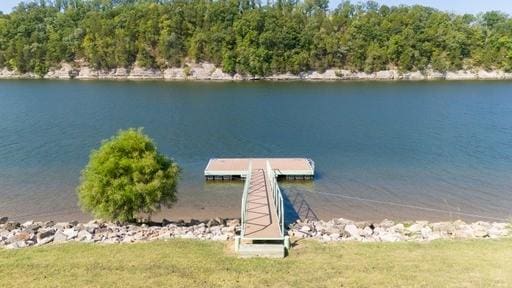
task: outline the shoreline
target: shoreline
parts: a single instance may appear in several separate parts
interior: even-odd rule
[[[164,219],[160,222],[152,222],[140,224],[122,224],[97,220],[81,223],[77,221],[63,222],[48,221],[44,222],[27,221],[23,223],[9,221],[8,217],[0,217],[0,248],[15,249],[52,244],[75,242],[107,244],[135,243],[159,240],[167,240],[176,238],[215,241],[224,241],[233,240],[240,229],[240,220],[236,218],[225,219],[217,217],[206,221],[195,220],[185,221],[171,221]],[[502,222],[491,222],[481,221],[470,223],[459,220],[447,222],[410,221],[396,222],[386,219],[380,222],[354,221],[342,218],[335,218],[328,221],[319,220],[315,221],[306,220],[298,220],[288,225],[288,231],[284,234],[296,239],[309,239],[324,242],[341,242],[345,241],[366,242],[428,242],[436,240],[488,239],[512,238],[512,223]]]
[[[108,70],[96,70],[85,65],[81,66],[72,65],[68,63],[62,63],[59,67],[50,69],[48,73],[42,77],[32,73],[21,74],[4,68],[0,69],[0,78],[5,80],[16,79],[81,80],[131,80],[135,81],[146,80],[171,81],[213,81],[217,82],[226,81],[253,81],[257,80],[272,81],[386,81],[426,81],[439,80],[454,81],[477,80],[512,80],[512,72],[506,72],[499,70],[488,71],[481,69],[476,69],[442,72],[430,70],[425,71],[403,72],[396,70],[386,70],[370,73],[353,71],[341,69],[328,69],[323,72],[314,71],[302,72],[297,75],[289,73],[266,76],[254,76],[242,75],[237,73],[233,75],[224,72],[213,64],[209,63],[201,63],[197,64],[187,63],[185,68],[149,69],[136,66],[129,68],[119,68]]]

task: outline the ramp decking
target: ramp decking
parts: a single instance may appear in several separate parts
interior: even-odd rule
[[[274,238],[278,239],[281,237],[279,224],[279,220],[276,213],[276,209],[271,199],[270,186],[265,169],[260,168],[258,169],[253,169],[250,180],[246,203],[247,207],[245,234],[245,238],[252,239],[270,239]]]

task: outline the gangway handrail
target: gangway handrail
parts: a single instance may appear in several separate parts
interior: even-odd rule
[[[245,181],[242,199],[241,212],[241,231],[240,236],[243,238],[245,234],[245,230],[247,222],[247,204],[248,192],[250,187],[252,172],[252,161],[253,160],[249,161],[249,164]]]
[[[284,238],[284,204],[283,197],[281,191],[277,182],[277,176],[275,172],[272,168],[269,161],[267,159],[266,163],[267,177],[270,183],[271,193],[274,206],[276,209],[276,213],[278,218],[280,231],[280,236]]]

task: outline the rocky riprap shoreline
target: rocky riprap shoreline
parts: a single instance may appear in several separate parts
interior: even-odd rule
[[[512,236],[512,227],[511,223],[486,222],[482,221],[471,223],[466,223],[462,221],[429,223],[428,221],[402,222],[398,223],[390,220],[385,220],[379,223],[363,222],[356,222],[341,218],[328,221],[298,221],[290,226],[288,233],[291,237],[302,238],[311,238],[326,242],[341,241],[382,242],[414,241],[418,242],[425,241],[430,241],[440,239],[466,239],[487,238],[494,239]]]
[[[53,243],[77,242],[111,244],[120,243],[133,243],[176,238],[221,241],[233,240],[240,228],[240,219],[227,219],[217,218],[204,221],[195,220],[171,222],[164,219],[161,223],[139,224],[121,224],[95,220],[85,223],[80,223],[76,221],[56,223],[52,221],[42,222],[28,221],[24,223],[9,221],[7,217],[2,217],[0,221],[0,248],[13,249],[45,245]],[[494,239],[512,236],[512,227],[510,223],[486,222],[481,221],[472,223],[466,223],[462,221],[430,223],[426,221],[404,222],[396,222],[385,220],[379,223],[363,222],[356,222],[340,218],[327,221],[317,221],[299,220],[289,226],[287,233],[293,238],[319,240],[324,242],[351,241],[369,242],[428,241],[440,239],[468,239],[485,238]]]
[[[99,220],[93,220],[87,223],[80,223],[76,221],[56,223],[52,221],[42,222],[29,221],[22,223],[10,221],[5,217],[0,219],[0,247],[11,249],[45,245],[52,243],[78,242],[111,244],[120,243],[132,243],[176,238],[224,241],[234,238],[235,232],[239,225],[239,219],[226,219],[218,218],[205,221],[196,220],[172,222],[165,220],[160,223],[143,224],[139,225],[131,224],[124,225],[117,223],[106,222]]]

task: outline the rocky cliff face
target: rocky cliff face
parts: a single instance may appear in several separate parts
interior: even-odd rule
[[[84,64],[77,68],[67,63],[62,63],[60,67],[52,69],[42,78],[47,79],[69,79],[92,80],[98,79],[121,80],[199,80],[203,81],[207,80],[228,81],[255,80],[259,79],[266,80],[300,80],[323,81],[350,80],[382,80],[386,81],[405,80],[508,80],[512,79],[512,73],[508,73],[498,70],[493,71],[477,70],[469,70],[451,71],[444,73],[430,70],[423,72],[416,71],[403,73],[396,70],[385,70],[372,73],[358,72],[354,72],[349,70],[335,69],[328,69],[322,73],[315,71],[301,73],[297,75],[289,73],[272,75],[265,77],[261,77],[236,74],[232,75],[223,72],[221,69],[210,63],[201,63],[197,64],[189,63],[186,68],[169,68],[164,70],[150,69],[135,66],[130,69],[120,68],[109,70],[96,70]],[[33,79],[39,77],[33,73],[22,74],[3,68],[0,72],[0,79]]]

